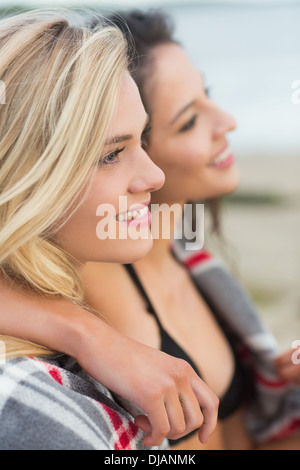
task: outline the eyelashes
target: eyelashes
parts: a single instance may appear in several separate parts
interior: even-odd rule
[[[179,129],[179,132],[182,133],[186,132],[194,127],[196,123],[198,116],[196,113],[195,115],[193,115],[191,119]]]
[[[141,146],[144,150],[147,146],[148,142],[148,136],[152,128],[151,125],[148,125],[144,130],[141,136]]]
[[[119,163],[119,159],[118,156],[125,150],[126,146],[121,147],[123,148],[118,148],[101,158],[98,162],[98,167],[112,165]],[[140,143],[141,146],[144,150],[147,146],[147,137],[151,130],[151,126],[149,124],[144,130],[142,133]]]
[[[117,149],[116,149],[100,159],[98,162],[98,166],[102,166],[111,165],[117,163],[118,159],[117,156],[125,150],[125,145],[124,147]]]
[[[194,127],[195,125],[199,114],[197,113],[196,113],[179,129],[179,133],[183,133],[188,131]],[[206,87],[204,90],[205,96],[209,99],[210,99],[211,89],[211,87]]]

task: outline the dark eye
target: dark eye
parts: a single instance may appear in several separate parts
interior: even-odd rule
[[[151,130],[151,126],[150,125],[146,127],[141,136],[141,146],[144,150],[147,147],[148,141],[147,137]]]
[[[114,150],[114,151],[105,156],[100,159],[98,164],[99,166],[106,165],[111,165],[117,163],[118,159],[117,158],[120,153],[126,148],[124,146],[123,148]]]
[[[193,128],[195,124],[197,119],[197,115],[195,115],[183,126],[182,126],[180,130],[178,131],[182,133],[187,131]]]

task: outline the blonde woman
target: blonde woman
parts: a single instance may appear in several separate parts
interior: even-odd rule
[[[213,256],[205,251],[192,253],[182,248],[179,240],[171,253],[169,239],[157,239],[148,255],[127,269],[115,263],[89,263],[82,272],[85,282],[85,294],[91,305],[109,315],[111,323],[124,334],[132,338],[161,349],[168,354],[180,355],[202,374],[209,385],[220,397],[219,418],[215,433],[204,447],[196,434],[192,433],[185,438],[170,443],[178,449],[287,449],[299,448],[299,415],[300,395],[299,390],[280,380],[274,368],[273,359],[277,353],[273,337],[263,326],[250,300],[234,279]],[[233,191],[238,183],[238,173],[227,143],[227,133],[235,127],[234,119],[215,105],[206,94],[201,76],[179,45],[173,40],[168,21],[158,13],[134,13],[126,15],[127,26],[118,14],[116,19],[123,29],[132,33],[139,52],[139,59],[133,68],[147,110],[151,118],[152,130],[149,135],[147,150],[152,159],[165,170],[166,184],[153,194],[152,202],[170,204],[201,198],[205,200]],[[47,314],[47,308],[39,309],[40,324],[35,326],[37,335],[56,347],[60,340],[51,333],[54,318],[60,318],[67,332],[68,313],[61,304],[51,305],[51,312],[56,311],[56,316]],[[250,381],[245,377],[238,352],[241,345],[247,348],[255,374],[251,374]],[[17,296],[13,295],[6,303],[16,318],[20,317]],[[132,380],[148,371],[149,363],[145,361]],[[1,327],[11,332],[16,330],[14,326],[2,318]],[[89,350],[84,342],[78,342],[81,355],[89,355]],[[26,336],[32,339],[33,329],[27,329]],[[77,339],[69,326],[69,338]],[[95,330],[90,330],[93,337],[99,336]],[[47,325],[47,332],[43,331],[42,324]],[[254,384],[255,394],[249,394]],[[22,303],[30,304],[23,296]],[[32,311],[36,310],[31,299]],[[68,347],[60,344],[57,349]],[[100,291],[105,283],[105,292]],[[129,362],[126,358],[121,365]]]
[[[88,261],[133,262],[145,255],[153,245],[150,237],[135,239],[129,237],[100,239],[95,228],[103,218],[98,212],[103,204],[111,208],[109,223],[128,232],[129,224],[121,221],[119,204],[120,196],[126,197],[128,207],[137,206],[136,219],[147,213],[151,192],[161,188],[165,176],[151,161],[141,147],[141,140],[147,120],[136,86],[128,72],[127,48],[123,36],[117,29],[102,25],[91,31],[80,24],[79,18],[69,19],[66,13],[36,11],[0,20],[0,77],[5,86],[6,100],[0,109],[0,219],[0,262],[3,288],[0,312],[5,319],[9,313],[6,296],[12,284],[23,305],[23,324],[17,325],[13,336],[4,335],[9,331],[2,330],[0,376],[0,448],[5,449],[139,449],[160,443],[168,433],[179,435],[200,426],[203,420],[200,406],[210,410],[210,419],[203,434],[209,434],[213,428],[217,401],[214,396],[192,370],[168,356],[129,340],[116,332],[86,307],[80,278],[82,266]],[[145,416],[126,401],[130,396],[123,369],[137,369],[145,358],[163,364],[154,379],[155,403],[149,408],[156,420]],[[51,316],[51,307],[57,303],[65,305],[68,324],[74,324],[74,336],[69,339],[65,324],[57,314],[50,326],[40,319],[39,310],[46,310]],[[55,343],[62,346],[59,350],[70,354],[57,354],[48,346],[47,335],[56,338]],[[123,407],[107,389],[96,380],[103,376],[105,386],[124,396]],[[75,360],[77,347],[85,344],[85,354],[79,365]],[[162,385],[162,373],[169,368],[173,371],[167,374],[167,385]],[[163,426],[154,434],[152,427],[159,418]],[[140,387],[135,405],[144,405]],[[80,329],[76,330],[78,311],[81,315]],[[147,231],[149,219],[142,218]],[[36,328],[43,332],[37,339]]]

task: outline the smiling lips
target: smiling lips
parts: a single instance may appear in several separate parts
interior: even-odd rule
[[[149,210],[148,206],[144,206],[142,209],[130,211],[117,215],[116,219],[120,222],[127,222],[133,220],[137,220],[145,218],[147,215],[148,217]]]
[[[234,161],[234,156],[230,148],[226,147],[220,154],[211,161],[209,165],[210,167],[219,168],[224,168],[228,167],[232,165]]]

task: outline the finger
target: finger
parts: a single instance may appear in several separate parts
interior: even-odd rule
[[[190,387],[184,389],[184,391],[180,393],[179,398],[183,412],[185,421],[186,427],[184,434],[188,434],[196,429],[198,429],[202,426],[204,421],[204,417],[202,412],[198,401],[193,391]]]
[[[200,405],[203,416],[203,423],[199,431],[198,435],[199,439],[203,444],[207,443],[210,437],[214,431],[217,425],[218,415],[219,399],[199,377],[197,377],[197,380],[193,380],[191,383],[194,392]]]
[[[277,370],[278,374],[281,378],[285,380],[298,382],[300,378],[300,365],[298,362],[298,355],[300,352],[299,350],[293,351],[295,350],[290,350],[276,359],[275,363]]]
[[[280,370],[279,368],[278,372],[282,380],[283,379],[289,381],[295,381],[299,380],[300,376],[300,366],[298,365],[294,365],[294,364],[290,362],[290,363],[284,366],[280,367]]]
[[[151,428],[152,430],[151,424],[149,418],[145,415],[137,415],[134,420],[137,427],[138,427],[147,435],[151,434]]]
[[[278,367],[285,366],[283,365],[290,364],[292,360],[292,355],[294,351],[289,350],[289,351],[286,352],[282,354],[275,359],[275,365]]]
[[[170,428],[168,435],[167,433],[167,438],[172,439],[176,439],[187,433],[186,432],[186,423],[184,410],[182,401],[176,389],[175,393],[169,393],[165,398],[165,406],[168,417],[169,424]]]
[[[199,430],[198,435],[199,439],[202,444],[206,444],[215,430],[217,423],[217,414],[213,408],[209,406],[210,407],[206,407],[202,408],[202,411],[204,420],[202,425]]]
[[[170,426],[169,421],[164,402],[164,398],[162,397],[158,400],[153,400],[153,405],[150,409],[145,409],[147,416],[148,421],[145,420],[145,418],[138,417],[136,418],[141,428],[146,434],[144,440],[144,444],[148,446],[155,446],[160,445],[165,438],[168,434],[170,430]]]

